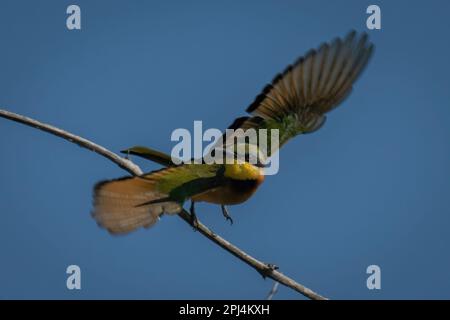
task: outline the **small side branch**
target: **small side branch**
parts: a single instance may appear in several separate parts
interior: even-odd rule
[[[279,282],[275,281],[272,288],[267,297],[267,300],[272,300],[274,296],[277,292],[278,290]]]
[[[311,299],[318,300],[325,300],[326,298],[299,283],[276,270],[276,267],[262,262],[251,256],[228,241],[213,232],[202,223],[198,221],[198,232],[216,244],[259,272],[264,278],[268,277],[294,290]],[[115,163],[123,169],[134,175],[142,175],[142,169],[131,161],[120,156],[100,145],[81,137],[51,125],[43,123],[38,121],[15,113],[0,109],[0,117],[1,117],[24,124],[60,137],[68,141],[95,152]],[[190,214],[184,210],[177,214],[191,226],[191,219]]]

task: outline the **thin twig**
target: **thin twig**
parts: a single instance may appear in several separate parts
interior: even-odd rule
[[[279,282],[275,281],[272,288],[267,297],[267,300],[272,300],[272,299],[277,292],[278,290]]]
[[[318,300],[324,300],[326,298],[306,287],[300,284],[276,270],[275,266],[261,262],[213,232],[203,224],[199,222],[197,231],[206,237],[259,272],[264,278],[268,277],[294,290],[311,299]],[[100,145],[61,129],[15,113],[0,109],[0,117],[14,121],[42,130],[65,139],[82,147],[95,152],[117,164],[120,167],[134,175],[142,175],[142,169],[131,161],[120,156]],[[191,226],[191,216],[187,211],[183,210],[178,215]]]
[[[142,171],[139,166],[138,166],[131,161],[120,156],[98,144],[51,125],[43,123],[33,119],[15,113],[0,109],[0,116],[4,118],[18,122],[44,131],[62,138],[99,154],[109,159],[123,169],[134,175],[141,175]]]

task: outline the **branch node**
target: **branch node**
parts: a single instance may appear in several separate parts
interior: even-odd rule
[[[262,269],[258,269],[258,271],[262,276],[265,279],[270,276],[273,272],[274,271],[279,269],[280,268],[276,265],[271,263],[265,263],[264,267]]]

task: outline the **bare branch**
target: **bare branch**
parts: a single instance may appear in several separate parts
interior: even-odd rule
[[[276,270],[275,266],[261,262],[213,232],[203,224],[198,222],[198,231],[206,237],[259,272],[264,278],[268,277],[294,290],[311,299],[318,300],[324,300],[326,298],[300,284]],[[134,175],[138,175],[142,174],[141,168],[132,162],[97,144],[79,136],[73,134],[61,129],[15,113],[0,109],[0,117],[14,121],[42,130],[65,139],[82,147],[95,152],[117,164],[120,167]],[[190,214],[184,210],[177,214],[191,226],[191,219]]]
[[[134,175],[141,175],[142,173],[141,168],[131,161],[122,157],[95,143],[61,129],[15,113],[0,109],[0,116],[4,118],[18,122],[52,134],[60,137],[99,154],[107,158],[125,170]]]

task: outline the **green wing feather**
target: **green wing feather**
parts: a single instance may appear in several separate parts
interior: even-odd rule
[[[186,199],[193,196],[218,186],[220,183],[223,169],[223,165],[213,164],[209,165],[203,164],[186,164],[175,167],[167,168],[144,175],[140,178],[151,180],[155,182],[155,189],[160,192],[168,195],[171,200],[182,202]]]
[[[147,147],[139,146],[135,146],[121,151],[119,152],[129,155],[135,155],[155,162],[167,167],[175,166],[174,162],[172,160],[171,156],[162,152]]]
[[[142,146],[137,146],[121,151],[122,153],[136,155],[163,165],[167,167],[162,169],[145,174],[136,178],[147,180],[152,183],[153,189],[165,195],[172,200],[181,202],[185,199],[217,186],[221,181],[220,177],[221,175],[222,166],[218,165],[192,164],[175,165],[172,160],[171,156],[162,152]],[[162,199],[153,199],[150,201],[155,202]]]

